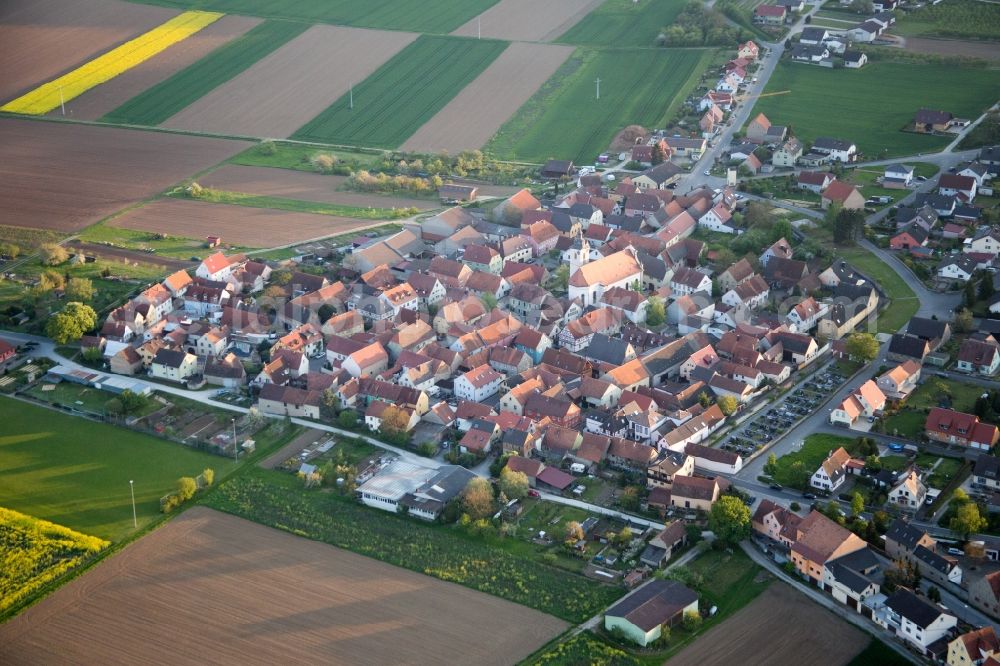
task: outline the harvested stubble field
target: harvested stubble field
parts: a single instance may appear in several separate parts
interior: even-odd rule
[[[171,18],[178,13],[174,10],[132,4],[115,0],[6,0],[0,4],[0,78],[0,101],[8,101],[46,81],[54,78]]]
[[[385,31],[318,25],[311,28],[230,80],[196,101],[166,121],[163,126],[225,134],[277,138],[287,137],[325,109],[348,90],[349,86],[361,82],[387,60],[417,38],[417,34],[394,31]]]
[[[208,659],[218,663],[307,663],[321,655],[324,662],[338,664],[509,664],[518,662],[566,628],[564,621],[475,591],[198,506],[122,551],[0,628],[0,661],[6,664],[119,663],[196,663]]]
[[[850,662],[866,645],[866,636],[859,630],[786,585],[774,583],[754,601],[670,659],[670,666],[702,666],[706,664],[739,663],[748,666],[770,664],[823,664],[827,666],[841,666]],[[795,618],[793,623],[786,622],[788,617]],[[774,636],[781,636],[781,640],[774,640]]]
[[[491,64],[509,44],[499,41],[423,35],[395,55],[370,76],[353,88],[353,110],[347,93],[292,135],[297,139],[326,143],[387,148],[397,148]]]
[[[227,15],[191,36],[172,46],[161,53],[111,80],[92,89],[66,104],[66,115],[75,119],[95,120],[117,108],[137,95],[198,61],[217,48],[241,36],[259,23],[261,19],[232,15]],[[57,108],[49,114],[60,117],[61,111]]]
[[[218,235],[226,242],[254,248],[266,248],[359,230],[384,223],[327,215],[292,212],[266,208],[255,208],[237,205],[168,198],[157,200],[128,212],[110,222],[112,226],[200,239],[208,235]]]
[[[533,41],[550,41],[563,34],[600,4],[602,0],[501,0],[500,2],[455,30],[452,35],[475,37],[479,34],[483,37],[510,40]]]
[[[428,210],[440,207],[436,200],[409,198],[350,191],[339,191],[348,177],[343,176],[325,175],[291,170],[227,164],[197,179],[200,185],[220,190],[258,195],[365,208],[414,208]]]
[[[114,128],[8,118],[0,120],[0,219],[12,225],[67,231],[75,231],[152,195],[247,148],[249,144],[245,142],[148,132]]]
[[[573,47],[541,44],[513,43],[482,73],[418,130],[402,146],[402,150],[425,153],[447,152],[454,154],[462,151],[481,148],[495,133],[537,90],[562,64],[573,52]]]
[[[995,42],[929,38],[921,37],[907,37],[905,49],[913,52],[937,55],[969,57],[993,60],[1000,60],[1000,48]]]

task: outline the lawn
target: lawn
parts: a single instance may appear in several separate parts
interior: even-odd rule
[[[113,226],[102,222],[85,229],[77,235],[80,240],[91,243],[108,244],[112,246],[140,251],[149,251],[158,256],[189,260],[192,255],[200,255],[207,251],[204,240],[162,234]],[[226,252],[240,252],[250,248],[227,245]]]
[[[241,36],[226,43],[191,65],[144,91],[100,119],[105,122],[147,125],[158,125],[223,83],[231,79],[284,44],[295,38],[308,28],[309,24],[283,21],[265,21]],[[186,2],[166,3],[181,6],[193,4]]]
[[[243,474],[223,484],[205,500],[209,506],[308,538],[317,540],[392,564],[463,585],[543,611],[574,623],[582,622],[610,604],[621,595],[621,588],[596,583],[547,563],[526,542],[497,536],[475,536],[458,527],[432,524],[363,506],[352,499],[328,492],[305,492],[297,479],[287,474],[258,469],[247,469]]]
[[[910,190],[891,189],[880,186],[876,181],[884,175],[884,168],[875,167],[873,168],[858,168],[849,170],[842,179],[856,186],[867,199],[883,196],[891,197],[889,201],[884,204],[874,205],[875,208],[880,209],[890,205],[910,194]],[[912,164],[915,176],[932,177],[939,171],[935,165],[925,163]]]
[[[896,25],[892,29],[892,33],[906,36],[939,37],[980,40],[1000,40],[1000,4],[971,0],[950,0],[940,4],[928,4],[921,9],[915,11],[899,12]]]
[[[800,448],[777,459],[777,468],[772,477],[777,483],[802,490],[808,488],[810,477],[833,450],[842,446],[846,446],[852,442],[854,438],[835,435],[823,434],[812,434],[807,437]],[[802,466],[795,465],[801,461]]]
[[[866,276],[876,281],[890,298],[892,303],[878,314],[877,327],[878,332],[897,333],[919,310],[919,300],[912,290],[894,270],[881,259],[863,248],[855,247],[838,250],[838,254]]]
[[[540,162],[553,157],[572,159],[579,163],[592,162],[598,154],[607,149],[615,134],[628,125],[637,124],[649,128],[663,127],[672,117],[699,80],[715,53],[712,49],[603,50],[579,49],[490,140],[485,150],[498,158]],[[596,99],[595,80],[601,78],[600,99]]]
[[[222,12],[301,21],[309,23],[321,22],[360,27],[380,28],[430,33],[449,33],[495,4],[498,0],[371,0],[367,2],[358,2],[351,0],[139,0],[151,4],[182,8],[194,7]]]
[[[883,469],[896,472],[902,471],[904,469],[909,465],[909,459],[904,456],[895,455],[881,456],[880,460]]]
[[[109,392],[69,382],[62,382],[52,385],[52,390],[43,390],[46,382],[42,382],[29,389],[26,393],[37,400],[51,404],[66,406],[100,415],[104,414],[106,404],[117,396]],[[155,411],[162,405],[150,397],[146,405],[135,415],[144,416]]]
[[[180,476],[197,476],[204,468],[214,468],[218,479],[233,468],[232,461],[123,429],[69,416],[8,398],[0,398],[0,421],[5,425],[0,440],[0,467],[5,481],[0,486],[0,505],[91,535],[116,542],[133,533],[129,481],[134,480],[136,508],[140,529],[160,518],[159,499],[172,490]]]
[[[810,142],[820,136],[839,138],[855,142],[860,152],[870,159],[936,151],[949,143],[951,139],[900,131],[913,121],[914,112],[923,107],[947,109],[958,117],[976,118],[995,100],[994,92],[1000,83],[1000,70],[934,62],[898,62],[880,59],[879,55],[861,70],[810,67],[786,61],[780,62],[767,86],[767,92],[790,90],[791,94],[759,99],[750,117],[761,111],[774,123],[791,126],[800,139]]]
[[[570,44],[624,47],[630,46],[651,47],[663,28],[672,24],[685,6],[684,0],[606,0],[560,37],[557,41]]]
[[[509,44],[502,41],[423,35],[398,53],[353,89],[353,109],[350,105],[350,95],[345,95],[292,135],[298,140],[388,148],[398,147],[494,61]]]
[[[189,199],[212,203],[220,203],[262,208],[372,220],[386,220],[406,218],[420,212],[415,208],[366,208],[328,203],[305,201],[280,197],[266,196],[204,188],[197,197],[192,197],[182,190],[174,190],[168,195],[176,198]]]
[[[942,402],[954,410],[969,413],[973,411],[976,400],[987,390],[980,386],[962,383],[961,381],[945,378],[935,377],[929,379],[922,384],[912,393],[907,402],[907,406],[914,409],[922,409],[942,406]],[[950,395],[950,403],[946,400],[942,400],[943,395]]]
[[[926,415],[921,411],[915,411],[904,409],[886,419],[885,425],[886,433],[892,435],[896,435],[910,439],[916,439],[923,433],[926,420]]]

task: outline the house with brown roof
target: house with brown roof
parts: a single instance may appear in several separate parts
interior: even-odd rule
[[[686,510],[699,510],[707,513],[718,499],[721,493],[721,489],[718,479],[709,479],[700,477],[676,475],[673,480],[673,484],[671,488],[670,503],[671,507]]]
[[[988,451],[1000,440],[1000,432],[996,425],[982,422],[978,416],[942,408],[932,408],[927,417],[925,424],[925,432],[928,438],[935,441]]]
[[[642,646],[646,646],[658,639],[664,626],[671,626],[680,622],[686,613],[698,613],[698,594],[677,581],[661,580],[657,579],[646,584],[614,605],[606,612],[604,626],[607,631],[617,630],[622,632],[632,641]]]
[[[788,541],[781,537],[784,532],[793,531],[802,519],[798,515],[768,499],[762,499],[759,504],[751,519],[751,525],[754,532],[775,542],[791,545]]]
[[[854,186],[842,181],[836,179],[828,185],[821,195],[821,208],[825,210],[832,205],[839,205],[841,209],[848,210],[863,210],[865,206],[865,197]]]
[[[1000,641],[993,626],[988,625],[983,627],[965,632],[949,642],[947,655],[945,663],[949,666],[981,666],[992,657],[1000,656]],[[991,663],[999,663],[994,658]]]
[[[319,419],[322,394],[318,391],[309,391],[297,388],[270,383],[266,383],[262,387],[258,397],[257,407],[263,413],[294,417],[301,417]]]
[[[816,511],[813,511],[794,528],[794,536],[790,556],[795,569],[802,575],[818,585],[823,581],[825,568],[828,562],[867,547],[865,542],[845,528]]]
[[[741,470],[743,465],[743,459],[739,454],[718,448],[706,446],[692,441],[684,445],[684,452],[694,459],[696,469],[702,473],[711,474],[723,473],[730,474],[735,474]],[[705,419],[711,411],[717,410],[719,418],[722,414],[717,405],[714,405],[699,418]],[[723,416],[711,431],[713,431],[722,425],[724,418]]]
[[[608,464],[614,468],[626,471],[644,472],[657,456],[656,449],[650,446],[615,436],[611,441],[607,455]]]
[[[810,486],[819,490],[832,493],[844,483],[848,473],[847,464],[852,458],[842,446],[832,451],[810,478]]]
[[[962,342],[957,355],[957,371],[971,373],[987,376],[994,376],[1000,369],[1000,344],[991,334],[974,334]]]
[[[972,605],[994,617],[1000,617],[1000,571],[994,571],[983,576],[977,576],[968,581],[968,600]]]

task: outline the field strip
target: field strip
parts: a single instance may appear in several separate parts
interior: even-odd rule
[[[543,44],[512,43],[491,65],[409,138],[401,147],[405,151],[433,153],[444,151],[455,153],[465,150],[481,148],[497,131],[573,53],[574,47]]]
[[[167,120],[162,125],[173,128],[275,138],[285,138],[317,115],[345,93],[351,84],[358,84],[385,62],[417,38],[417,34],[322,25],[311,28]]]
[[[500,2],[458,28],[452,34],[456,36],[481,37],[518,41],[550,41],[564,33],[602,3],[602,0],[501,0]]]
[[[157,125],[163,122],[212,90],[233,78],[273,51],[301,34],[308,28],[308,24],[283,21],[265,21],[238,38],[230,41],[188,67],[136,96],[100,119],[106,122],[143,125]]]
[[[198,61],[214,50],[233,40],[237,39],[260,23],[261,19],[228,13],[219,20],[179,43],[175,44],[156,56],[105,83],[90,90],[66,104],[66,117],[81,120],[93,121],[112,111],[137,95]],[[60,108],[51,110],[50,115],[61,114]]]
[[[67,100],[71,100],[97,85],[109,80],[152,57],[174,44],[183,40],[222,17],[219,12],[187,11],[173,18],[159,26],[66,74],[0,107],[0,111],[36,115],[47,113]]]

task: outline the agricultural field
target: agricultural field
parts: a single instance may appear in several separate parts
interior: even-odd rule
[[[200,185],[219,190],[245,193],[268,197],[273,197],[362,208],[417,208],[421,210],[429,210],[440,207],[437,199],[425,199],[349,191],[343,189],[346,177],[263,167],[242,166],[235,164],[227,164],[197,179]]]
[[[158,26],[85,63],[73,70],[32,90],[0,107],[0,111],[32,115],[42,115],[62,106],[65,100],[70,100],[142,63],[220,19],[222,15],[214,12],[189,11],[180,14]]]
[[[237,205],[168,198],[155,201],[130,211],[110,222],[110,226],[156,233],[166,233],[183,237],[203,238],[207,235],[220,236],[226,242],[248,247],[265,248],[294,243],[377,226],[379,222],[326,215],[285,211],[268,208],[256,208]]]
[[[86,420],[7,398],[0,398],[0,422],[4,422],[4,431],[0,438],[0,468],[4,469],[4,483],[0,485],[0,505],[103,539],[118,541],[133,533],[129,480],[133,480],[139,529],[160,518],[159,499],[173,489],[180,476],[196,476],[206,468],[213,468],[219,479],[234,466],[233,461],[128,430]]]
[[[794,127],[797,136],[808,143],[820,135],[852,140],[868,160],[935,151],[948,144],[951,139],[900,131],[913,121],[913,114],[921,107],[944,108],[961,117],[976,118],[995,100],[994,92],[1000,83],[1000,69],[939,63],[898,62],[882,59],[881,55],[872,59],[865,68],[858,70],[807,67],[785,61],[779,63],[767,86],[768,92],[790,90],[791,94],[758,99],[750,118],[763,111],[773,123]],[[832,98],[840,100],[835,108],[825,102]]]
[[[445,106],[403,143],[401,150],[422,153],[438,153],[443,151],[453,154],[466,150],[481,148],[496,132],[572,54],[573,47],[519,42],[511,44],[487,69],[462,90]]]
[[[684,7],[684,0],[605,0],[600,6],[588,14],[560,37],[556,41],[578,45],[594,45],[620,47],[652,47],[663,28],[673,23]]]
[[[601,4],[602,0],[501,0],[480,15],[455,30],[452,34],[457,36],[478,37],[520,41],[550,41],[563,34]]]
[[[417,38],[416,34],[393,31],[379,31],[323,25],[316,25],[282,46],[241,73],[194,102],[163,123],[167,127],[233,135],[285,138],[313,118],[346,92],[350,85],[360,83],[387,60]]]
[[[289,663],[314,661],[317,654],[334,664],[370,663],[401,664],[436,663],[512,664],[522,659],[566,628],[566,622],[469,589],[197,506],[0,627],[0,660],[6,664],[68,662],[82,663],[155,662],[168,653],[175,662],[201,662],[209,645],[214,660],[231,663]]]
[[[901,12],[891,33],[908,37],[940,37],[956,39],[1000,41],[1000,6],[992,3],[969,0],[950,0],[939,4],[929,4],[916,11]]]
[[[701,636],[698,640],[671,658],[670,664],[680,666],[701,666],[705,664],[728,663],[823,664],[831,666],[845,666],[860,652],[864,643],[865,634],[787,585],[775,583],[755,600],[727,620]],[[793,623],[786,620],[791,617],[796,618]],[[773,640],[780,633],[782,640]]]
[[[261,19],[232,15],[226,15],[193,35],[112,79],[84,93],[66,104],[66,117],[82,120],[97,120],[147,89],[195,63],[216,49],[241,36],[258,24]],[[61,116],[61,110],[57,108],[50,112],[49,116]]]
[[[472,535],[456,526],[435,525],[365,507],[348,498],[321,492],[304,493],[300,481],[289,475],[265,470],[251,469],[221,486],[206,500],[211,507],[311,538],[373,558],[459,584],[537,609],[575,623],[588,619],[621,595],[618,588],[598,584],[544,562],[531,544],[501,537]]]
[[[0,507],[0,550],[3,554],[4,567],[0,567],[0,618],[55,579],[79,566],[105,549],[110,543],[101,539],[76,532],[67,528],[8,509]]]
[[[498,0],[373,0],[363,3],[346,0],[135,0],[142,2],[179,8],[195,7],[225,12],[314,23],[320,22],[351,26],[440,34],[449,33],[495,4]]]
[[[66,124],[7,118],[0,120],[0,219],[11,225],[72,232],[136,203],[196,173],[222,161],[249,146],[244,142],[104,127]],[[39,183],[44,183],[44,197],[39,194]]]
[[[266,21],[254,27],[239,37],[226,43],[194,63],[137,95],[100,118],[103,122],[145,125],[159,125],[211,91],[239,74],[281,46],[303,33],[310,26],[306,24],[281,21]]]
[[[498,158],[540,162],[550,158],[571,159],[579,163],[591,162],[608,147],[615,134],[628,125],[636,124],[651,128],[660,126],[673,116],[712,58],[714,51],[707,49],[664,49],[635,51],[595,50],[579,49],[493,137],[485,151]],[[595,81],[601,78],[601,100],[595,99]]]
[[[343,95],[328,108],[293,134],[293,138],[308,141],[391,148],[399,146],[490,65],[508,46],[507,42],[424,35],[399,52],[376,71],[353,89],[353,110],[348,95]]]
[[[19,95],[168,20],[178,13],[174,10],[132,4],[116,0],[7,0],[0,4],[0,69],[4,74],[0,81],[0,101],[5,102]]]
[[[994,42],[982,40],[961,40],[921,37],[906,37],[906,49],[911,52],[935,55],[967,57],[994,60],[1000,60],[1000,50]]]

